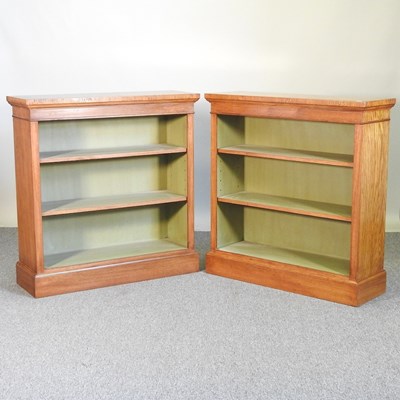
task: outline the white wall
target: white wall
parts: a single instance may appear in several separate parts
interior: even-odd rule
[[[400,103],[400,0],[150,0],[146,1],[130,0],[3,0],[0,7],[0,226],[16,226],[15,190],[11,109],[5,100],[5,95],[123,91],[162,90],[172,89],[195,92],[230,91],[237,90],[347,96],[398,97]],[[209,104],[202,100],[196,104],[195,147],[196,229],[209,229]],[[400,184],[400,105],[393,108],[389,170],[388,211],[387,230],[399,230]]]

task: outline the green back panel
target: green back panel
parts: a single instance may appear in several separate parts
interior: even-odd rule
[[[303,121],[285,120],[261,118],[247,117],[245,121],[245,143],[257,145],[275,147],[322,152],[353,155],[354,151],[354,126],[349,124]]]
[[[244,240],[261,244],[264,244],[306,252],[345,259],[349,259],[350,255],[350,223],[325,219],[254,208],[244,207]]]
[[[166,204],[167,205],[151,206],[101,212],[95,212],[43,218],[44,250],[44,255],[122,245],[131,243],[162,239],[170,239],[177,242],[183,246],[187,245],[187,232],[186,221],[186,205]]]
[[[41,165],[41,179],[42,201],[52,201],[76,198],[115,195],[119,195],[156,190],[170,190],[182,195],[186,195],[186,155],[163,155],[159,156],[150,156],[103,160],[48,164]]]
[[[185,147],[186,145],[186,116],[147,116],[145,117],[136,117],[82,120],[48,121],[39,123],[39,144],[41,152],[48,151],[52,151],[82,149],[89,149],[143,145],[162,143],[167,143]]]

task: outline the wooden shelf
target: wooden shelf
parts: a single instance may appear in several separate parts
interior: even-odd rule
[[[219,197],[218,196],[218,201],[232,204],[282,211],[292,213],[319,217],[345,221],[351,221],[351,207],[342,205],[292,198],[279,196],[275,196],[266,194],[242,191]]]
[[[188,249],[167,239],[162,239],[160,240],[154,240],[107,247],[81,250],[49,255],[45,256],[45,268],[48,269],[59,268],[74,265],[80,265],[98,262],[105,260],[111,260],[138,256],[152,254],[182,250]]]
[[[199,98],[198,94],[174,92],[154,93],[8,97],[9,103],[13,106],[16,177],[18,208],[19,260],[17,264],[17,283],[35,297],[42,297],[198,271],[200,259],[194,249],[193,165],[193,138],[194,104]]]
[[[340,154],[320,152],[269,147],[255,145],[243,144],[241,145],[231,146],[220,148],[218,149],[218,153],[254,157],[274,159],[310,163],[332,165],[336,166],[353,167],[353,156],[344,154]]]
[[[76,213],[89,212],[125,208],[161,204],[186,201],[186,196],[181,195],[164,190],[158,190],[160,191],[155,191],[114,196],[108,196],[83,198],[46,202],[42,204],[42,215],[46,217],[50,216],[61,215]]]
[[[390,110],[395,103],[394,99],[355,100],[280,96],[252,93],[214,93],[205,95],[211,106],[211,246],[206,258],[206,271],[218,275],[327,300],[357,306],[384,293],[386,282],[384,267],[384,241],[388,138]]]
[[[132,157],[154,155],[181,153],[186,153],[186,147],[177,146],[166,144],[154,144],[150,145],[145,145],[125,147],[110,148],[90,149],[60,151],[40,152],[40,164],[79,161],[119,158]]]
[[[342,259],[331,257],[324,255],[308,253],[296,250],[282,248],[261,244],[254,243],[246,241],[241,241],[221,248],[218,250],[233,253],[270,260],[287,264],[295,265],[312,269],[342,275],[349,275],[349,267],[350,263],[348,259]]]

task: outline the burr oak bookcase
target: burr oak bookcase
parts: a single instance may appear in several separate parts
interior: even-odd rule
[[[16,267],[18,284],[36,297],[40,297],[197,271],[199,267],[198,256],[194,249],[193,196],[193,120],[194,104],[199,98],[198,94],[174,92],[6,97],[13,109],[18,216],[19,260]]]
[[[211,104],[212,155],[211,222],[211,249],[206,258],[206,271],[214,274],[354,306],[359,305],[383,293],[386,286],[386,274],[383,268],[388,136],[390,111],[396,99],[360,100],[275,96],[253,93],[215,93],[204,95]]]

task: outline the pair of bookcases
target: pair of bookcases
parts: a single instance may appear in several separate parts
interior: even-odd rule
[[[396,100],[340,100],[321,98],[271,96],[249,93],[205,94],[211,104],[212,132],[211,249],[206,258],[206,270],[211,273],[351,305],[358,305],[385,292],[386,279],[383,263],[387,154],[390,109]],[[13,107],[19,235],[18,283],[34,296],[39,297],[197,271],[199,267],[198,256],[194,249],[193,192],[193,110],[199,94],[173,92],[92,95],[7,97]]]

